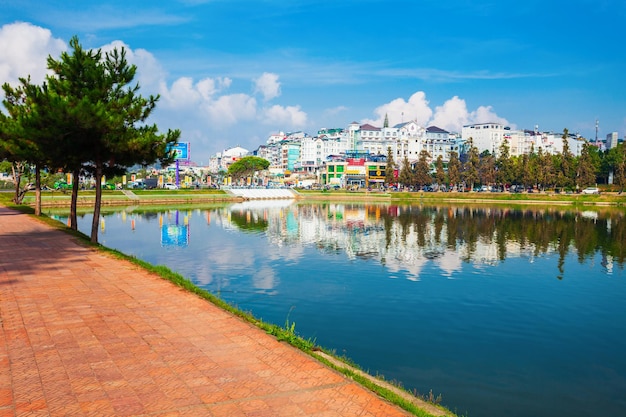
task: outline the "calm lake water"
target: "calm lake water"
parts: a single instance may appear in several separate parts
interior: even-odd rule
[[[534,416],[626,416],[626,213],[623,209],[574,211],[559,207],[551,209],[334,203],[293,203],[286,201],[265,201],[182,210],[142,211],[135,207],[104,214],[101,220],[100,243],[155,264],[164,264],[227,301],[265,321],[276,323],[296,322],[296,333],[353,360],[370,373],[401,382],[405,388],[442,396],[442,403],[457,413],[471,417]],[[79,218],[79,229],[89,234],[91,215]]]

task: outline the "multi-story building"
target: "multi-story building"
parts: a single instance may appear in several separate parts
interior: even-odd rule
[[[347,162],[342,160],[328,160],[320,173],[320,179],[322,184],[344,186],[344,178],[346,170]]]
[[[536,132],[527,130],[513,130],[505,128],[503,139],[508,143],[510,156],[518,156],[530,153],[533,148],[536,152],[538,149],[537,144],[541,142],[541,137]],[[544,152],[547,146],[543,146]]]
[[[325,162],[328,156],[335,155],[340,155],[346,153],[346,142],[342,141],[340,137],[327,137],[322,135],[322,136],[304,138],[301,142],[301,152],[300,167],[303,171],[310,172],[317,172],[319,169]]]
[[[425,131],[422,147],[422,150],[425,150],[429,153],[431,162],[437,160],[440,155],[444,163],[450,161],[451,152],[456,152],[459,157],[460,155],[460,144],[456,135],[449,132],[436,126],[429,126]]]
[[[393,127],[398,128],[399,139],[395,145],[394,152],[394,158],[398,161],[406,157],[411,160],[417,160],[422,148],[423,140],[425,136],[425,129],[414,121],[404,122]]]
[[[606,150],[611,149],[617,147],[618,143],[618,132],[613,132],[606,135]]]
[[[281,144],[281,162],[280,167],[285,171],[293,172],[295,166],[300,160],[300,153],[301,143],[294,141],[283,141]]]
[[[486,151],[493,155],[497,156],[506,131],[503,124],[492,122],[490,123],[485,123],[466,125],[462,127],[462,140],[467,143],[471,140],[473,146],[477,148],[479,153]]]
[[[269,146],[279,143],[287,138],[286,134],[284,132],[280,131],[280,132],[273,134],[270,135],[265,143]]]
[[[537,151],[539,146],[543,147],[544,151],[552,154],[563,153],[564,142],[562,133],[544,132],[536,139],[541,142],[535,144],[535,151]],[[583,145],[588,142],[578,135],[572,134],[568,134],[567,141],[570,152],[575,156],[581,156]]]
[[[388,144],[384,136],[382,129],[369,124],[359,125],[359,129],[357,132],[358,137],[356,150],[360,150],[370,154],[380,154],[386,151]]]

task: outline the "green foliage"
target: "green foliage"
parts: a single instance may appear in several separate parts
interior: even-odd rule
[[[389,185],[395,183],[396,180],[394,172],[396,168],[396,165],[394,160],[392,148],[388,146],[387,151],[386,165],[385,174],[385,184]]]
[[[488,154],[481,156],[478,166],[480,178],[480,182],[485,185],[490,184],[496,184],[496,163],[495,159],[491,154],[487,153]]]
[[[581,154],[578,160],[576,178],[578,187],[583,188],[596,184],[596,173],[599,169],[599,158],[597,158],[597,151],[593,151],[588,143],[583,145]],[[598,148],[592,147],[596,149]]]
[[[228,169],[228,174],[232,176],[236,179],[244,178],[252,176],[255,172],[262,171],[268,168],[270,164],[269,160],[255,156],[246,156],[232,163]]]
[[[435,179],[438,185],[444,185],[446,177],[444,168],[443,157],[439,155],[435,163]]]
[[[471,138],[470,137],[469,144],[470,148],[468,153],[466,162],[463,164],[463,168],[462,177],[466,184],[473,190],[475,184],[479,182],[480,179],[479,174],[479,166],[480,158],[477,147],[473,146]]]
[[[416,164],[414,177],[416,185],[420,187],[427,185],[432,183],[432,177],[430,173],[430,166],[429,161],[431,157],[429,153],[425,150],[421,150],[418,160]]]
[[[12,163],[7,160],[3,160],[5,161],[0,161],[0,173],[11,173],[12,169]]]
[[[496,174],[496,182],[500,184],[510,184],[513,180],[514,175],[513,172],[513,162],[510,157],[510,149],[509,144],[507,140],[503,140],[499,149],[498,156],[495,162]]]
[[[449,185],[452,187],[457,186],[461,181],[461,163],[458,154],[455,152],[451,152],[450,159],[448,166],[448,171]]]
[[[255,215],[250,212],[240,213],[234,210],[231,214],[231,219],[232,223],[238,227],[241,231],[249,233],[259,233],[263,232],[267,230],[269,226],[269,222],[261,217]]]
[[[131,85],[136,74],[136,66],[128,64],[124,47],[102,54],[101,50],[85,51],[76,36],[70,40],[71,53],[63,52],[59,60],[48,57],[48,68],[56,75],[47,79],[50,93],[59,96],[72,126],[67,135],[71,147],[63,149],[71,156],[71,167],[76,176],[81,168],[93,173],[96,184],[100,184],[103,176],[112,176],[124,173],[127,167],[139,164],[145,165],[158,160],[162,163],[172,162],[174,156],[167,151],[176,143],[180,135],[179,131],[169,131],[165,134],[159,134],[157,126],[145,123],[157,104],[158,97],[143,98],[138,92],[139,84]],[[101,202],[101,190],[97,186],[91,236],[92,242],[97,242],[98,230],[98,220]],[[73,190],[73,200],[78,191],[76,186]]]
[[[409,186],[414,184],[414,178],[413,173],[409,162],[407,157],[405,156],[403,159],[401,168],[399,173],[398,180],[403,186]]]

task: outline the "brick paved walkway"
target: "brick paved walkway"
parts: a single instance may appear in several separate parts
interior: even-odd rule
[[[0,416],[362,416],[404,416],[409,415],[299,351],[276,340],[262,331],[203,300],[127,262],[118,260],[79,244],[71,236],[55,230],[32,218],[0,206],[0,412]]]

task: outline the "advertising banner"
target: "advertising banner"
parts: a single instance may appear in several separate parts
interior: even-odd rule
[[[189,142],[180,142],[175,145],[171,147],[167,150],[173,150],[175,153],[175,159],[181,161],[188,161],[190,158],[190,146]]]

